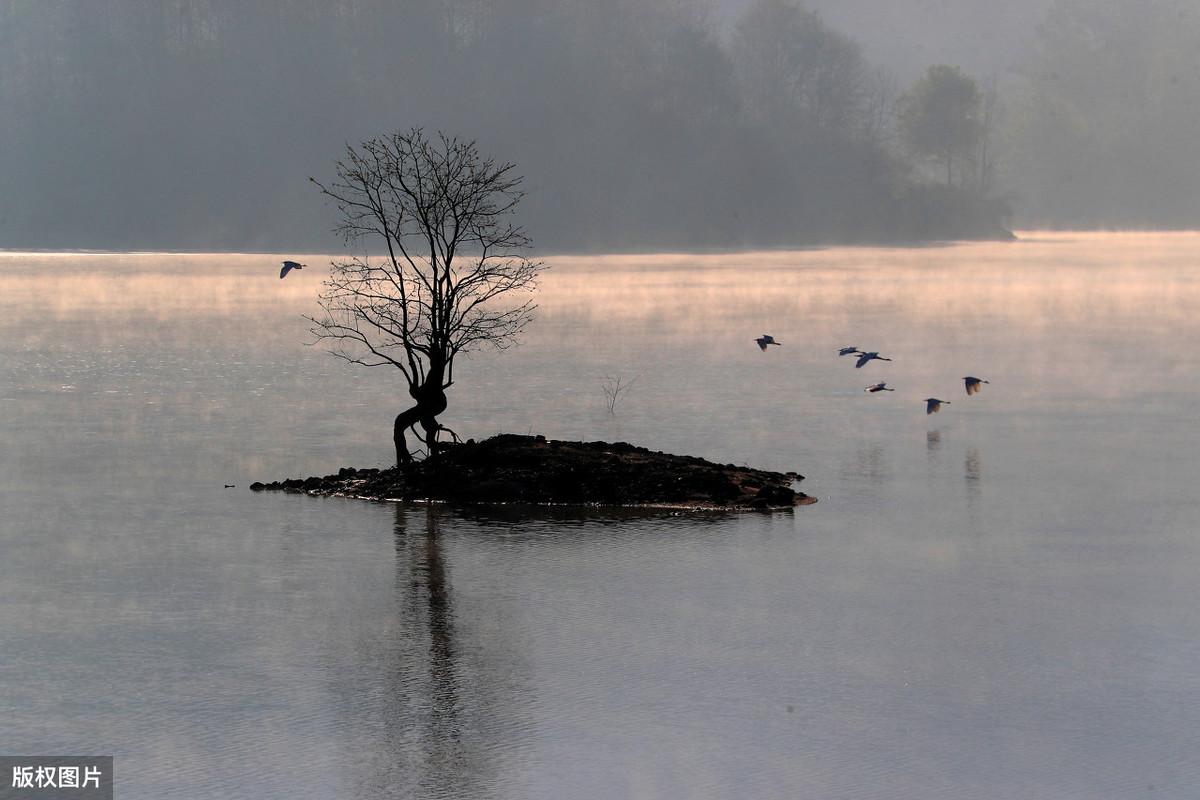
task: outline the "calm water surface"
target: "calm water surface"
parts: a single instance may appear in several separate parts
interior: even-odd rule
[[[389,463],[391,418],[404,403],[396,375],[344,365],[304,342],[323,261],[279,281],[276,256],[0,253],[0,753],[115,754],[119,797],[381,798],[1195,798],[1200,792],[1200,404],[1200,235],[1028,235],[1020,243],[707,256],[554,258],[541,288],[539,317],[520,348],[462,365],[446,422],[464,436],[534,431],[553,437],[625,439],[660,449],[801,472],[820,504],[785,514],[690,516],[432,511],[334,499],[249,493],[249,482]],[[857,370],[835,350],[852,344],[895,358]],[[606,376],[637,379],[609,416],[600,384]],[[992,382],[968,400],[960,378],[971,373]],[[766,331],[784,344],[760,354],[752,339]],[[951,400],[940,415],[924,415],[927,396]],[[884,379],[897,391],[867,396],[862,387]]]

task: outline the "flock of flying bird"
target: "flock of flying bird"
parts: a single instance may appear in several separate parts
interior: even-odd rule
[[[873,360],[888,361],[893,359],[882,356],[876,351],[865,351],[853,346],[840,348],[838,356],[857,356],[855,367],[860,369]],[[967,375],[964,379],[967,396],[975,395],[981,390],[981,386],[989,381]],[[925,399],[927,415],[940,412],[942,406],[951,402],[930,397]],[[302,269],[306,265],[290,260],[282,261],[282,267],[279,278],[283,279],[292,270]],[[772,345],[781,346],[770,334],[764,334],[755,340],[761,350],[765,352]],[[864,388],[866,392],[873,393],[895,391],[887,386],[885,382],[880,382]]]
[[[838,349],[839,357],[849,356],[857,356],[855,367],[860,369],[873,360],[888,361],[893,359],[882,356],[876,351],[865,351],[853,346]],[[967,396],[971,396],[980,392],[983,384],[991,382],[972,376],[963,377]],[[940,412],[942,405],[947,405],[951,402],[931,397],[925,399],[927,415]],[[765,352],[771,345],[781,346],[770,334],[764,334],[755,340],[761,350]],[[873,393],[895,391],[887,386],[886,382],[880,382],[864,388],[866,392]]]

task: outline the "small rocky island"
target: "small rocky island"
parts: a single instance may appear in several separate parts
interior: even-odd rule
[[[700,458],[667,454],[624,443],[554,441],[544,437],[503,434],[485,440],[445,445],[435,458],[383,470],[344,468],[331,475],[252,484],[253,491],[272,490],[379,500],[446,502],[452,504],[534,504],[669,507],[696,509],[778,509],[813,503],[817,500],[791,487],[804,476],[715,463]]]

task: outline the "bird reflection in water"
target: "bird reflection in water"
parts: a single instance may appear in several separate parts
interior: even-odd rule
[[[927,443],[927,453],[934,454],[940,449],[941,443],[941,435],[940,430],[929,430],[926,437]]]
[[[973,506],[979,500],[981,492],[981,459],[978,447],[972,446],[967,448],[965,459],[964,472],[967,489],[967,500],[969,506]]]
[[[843,474],[857,478],[864,478],[871,484],[877,486],[882,485],[892,477],[888,455],[883,445],[879,443],[870,443],[861,445],[855,452],[853,462],[846,465],[843,469]]]

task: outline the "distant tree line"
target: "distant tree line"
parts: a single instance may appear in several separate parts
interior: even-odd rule
[[[462,133],[519,164],[526,178],[523,217],[544,249],[592,250],[780,246],[821,241],[883,241],[998,234],[1006,217],[1003,195],[1068,219],[1082,187],[1090,208],[1119,222],[1125,198],[1144,172],[1164,186],[1163,210],[1196,207],[1200,162],[1168,163],[1185,131],[1197,131],[1198,86],[1195,12],[1182,0],[1149,0],[1136,8],[1116,0],[1061,0],[1048,19],[1022,80],[1005,82],[1005,115],[994,79],[982,83],[950,66],[936,65],[906,89],[868,60],[859,45],[792,0],[754,0],[728,31],[719,31],[699,3],[651,0],[0,0],[0,246],[55,246],[286,249],[332,246],[326,216],[304,179],[345,149],[382,131],[418,126]],[[1104,41],[1145,39],[1144,59],[1118,67],[1106,53]],[[1148,120],[1165,140],[1145,140]]]

